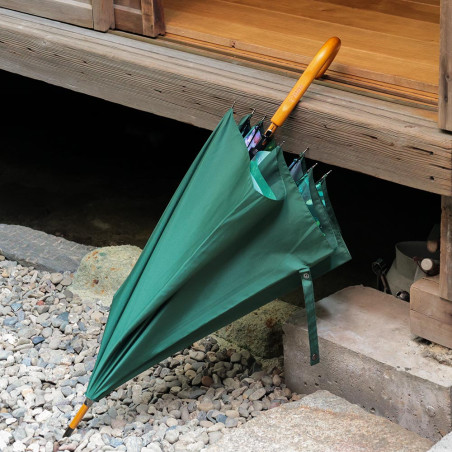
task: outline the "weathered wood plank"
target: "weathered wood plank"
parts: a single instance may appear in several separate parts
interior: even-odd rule
[[[117,29],[147,36],[152,37],[165,34],[165,26],[163,5],[160,0],[143,0],[137,3],[135,0],[114,0],[114,12]]]
[[[422,278],[414,283],[410,289],[410,328],[412,333],[420,337],[427,339],[444,346],[452,348],[452,302],[451,302],[440,297],[440,276]]]
[[[452,198],[450,197],[442,196],[442,203],[441,227],[440,250],[440,270],[439,291],[439,295],[444,299],[452,301]]]
[[[93,16],[91,0],[29,0],[25,1],[21,0],[0,0],[0,7],[6,8],[56,20],[88,28],[93,28]]]
[[[258,114],[272,114],[295,83],[293,78],[240,65],[175,50],[158,44],[159,40],[146,42],[109,34],[102,34],[6,10],[0,10],[0,68],[131,107],[199,126],[212,129],[233,101],[238,100],[235,109],[239,115],[255,107]],[[413,187],[449,196],[452,194],[452,139],[449,134],[439,131],[436,122],[424,117],[419,109],[391,103],[347,92],[315,83],[278,133],[280,140],[286,140],[286,150],[298,152],[309,144],[309,157],[327,163],[340,166]]]
[[[145,36],[156,37],[159,35],[165,35],[165,26],[163,5],[161,0],[142,0],[142,11],[143,33]]]
[[[413,310],[410,310],[410,329],[413,334],[441,345],[452,348],[452,325],[444,323],[432,318],[428,317]]]
[[[106,31],[114,28],[114,17],[113,0],[93,0],[93,21],[94,29],[100,31]]]
[[[432,277],[421,278],[412,285],[410,291],[410,309],[428,317],[433,318],[439,321],[452,325],[452,303],[443,299],[439,295],[439,279],[438,276]]]
[[[127,6],[115,3],[114,7],[115,29],[130,32],[142,35],[144,34],[143,29],[142,14],[141,10],[131,6]]]
[[[452,131],[452,43],[452,0],[441,0],[440,40],[440,60],[439,69],[440,73],[439,82],[439,127],[445,130]]]

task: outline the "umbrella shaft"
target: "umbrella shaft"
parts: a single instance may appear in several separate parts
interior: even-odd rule
[[[92,405],[93,401],[89,399],[86,399],[84,403],[75,416],[69,425],[64,434],[63,437],[69,437],[77,427],[80,422],[81,421],[91,405]]]

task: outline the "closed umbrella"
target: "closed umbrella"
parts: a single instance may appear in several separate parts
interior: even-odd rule
[[[64,434],[70,435],[93,401],[97,401],[125,382],[181,349],[301,284],[304,288],[309,320],[311,344],[311,364],[319,360],[317,344],[311,270],[335,254],[338,242],[331,228],[326,231],[321,229],[287,168],[281,148],[274,145],[272,135],[288,115],[314,78],[325,71],[337,52],[341,41],[332,37],[322,48],[277,112],[258,146],[258,151],[266,152],[267,147],[273,149],[260,164],[252,161],[242,134],[248,128],[246,118],[237,126],[232,109],[226,113],[201,150],[172,198],[131,273],[114,296],[97,359],[86,393],[87,400]]]

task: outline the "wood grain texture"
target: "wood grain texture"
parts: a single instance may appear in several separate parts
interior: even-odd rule
[[[437,275],[436,277],[428,277],[422,278],[417,281],[411,286],[410,295],[410,309],[417,311],[418,313],[435,319],[442,322],[452,325],[452,303],[439,297],[439,279]]]
[[[444,346],[448,347],[452,347],[452,303],[441,298],[439,294],[439,276],[421,278],[413,284],[410,289],[410,328],[412,333],[418,336]]]
[[[162,39],[173,48],[185,50],[190,47],[189,51],[204,56],[236,62],[269,71],[276,71],[280,73],[297,76],[304,71],[308,65],[275,57],[260,55],[253,52],[197,40],[170,33],[166,33]],[[338,71],[336,66],[333,70],[330,66],[325,78],[330,85],[345,90],[349,89],[355,92],[395,102],[407,100],[411,103],[417,103],[421,106],[429,106],[433,117],[437,120],[437,114],[438,98],[437,93],[430,93],[402,86],[370,79]]]
[[[293,86],[295,78],[167,48],[154,40],[136,40],[110,34],[103,34],[6,10],[0,10],[0,68],[49,83],[208,129],[213,129],[227,109],[237,100],[235,109],[238,116],[255,106],[257,115],[272,114]],[[286,140],[286,150],[297,153],[308,145],[310,158],[409,186],[449,196],[452,196],[452,141],[450,135],[438,130],[436,122],[424,116],[424,110],[374,99],[315,83],[278,133],[278,140]]]
[[[114,17],[113,0],[93,0],[93,26],[95,30],[102,31],[106,31],[114,28]]]
[[[450,197],[443,196],[441,203],[442,207],[441,224],[440,253],[440,270],[439,293],[442,298],[447,300],[452,301],[452,198]]]
[[[132,6],[128,6],[120,4],[116,4],[116,1],[114,4],[114,11],[115,29],[125,31],[142,35],[144,35],[143,27],[142,14],[141,9],[138,9]]]
[[[91,0],[29,0],[25,1],[19,0],[0,0],[0,7],[18,11],[64,22],[83,27],[93,28],[93,14]]]
[[[165,34],[165,23],[163,6],[161,0],[142,0],[138,3],[137,0],[114,0],[114,12],[116,29],[130,32],[150,37],[154,37]]]
[[[410,329],[412,334],[452,349],[452,325],[442,322],[419,313],[413,310],[410,310]]]
[[[206,2],[199,0],[165,0],[166,29],[169,33],[202,41],[299,63],[307,64],[323,42],[331,36],[339,36],[344,44],[331,68],[335,71],[433,93],[438,91],[439,23],[439,7],[400,0],[396,2],[377,2],[378,9],[367,8],[368,3],[339,0],[335,3],[285,0],[276,7],[268,0],[213,0]]]
[[[444,299],[440,297],[440,276],[433,277],[425,277],[418,280],[410,287],[410,328],[412,333],[418,336],[444,346],[452,348],[452,302]]]
[[[441,0],[441,27],[440,36],[439,91],[439,127],[445,130],[452,131],[452,43],[452,0]]]
[[[142,0],[142,11],[143,33],[145,36],[154,37],[165,34],[165,27],[164,12],[163,5],[161,0]]]

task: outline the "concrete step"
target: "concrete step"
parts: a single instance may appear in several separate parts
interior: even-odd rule
[[[373,452],[424,452],[430,449],[432,442],[385,419],[368,413],[361,408],[327,391],[318,391],[296,402],[292,402],[267,411],[238,428],[227,431],[222,439],[212,446],[206,449],[209,452]]]
[[[452,430],[451,400],[452,368],[424,355],[424,346],[409,331],[409,303],[368,287],[354,286],[345,289],[321,300],[316,305],[320,351],[320,364],[309,366],[309,345],[305,310],[300,310],[284,324],[284,360],[286,383],[291,389],[299,393],[311,393],[320,389],[325,389],[399,425],[435,442]]]

